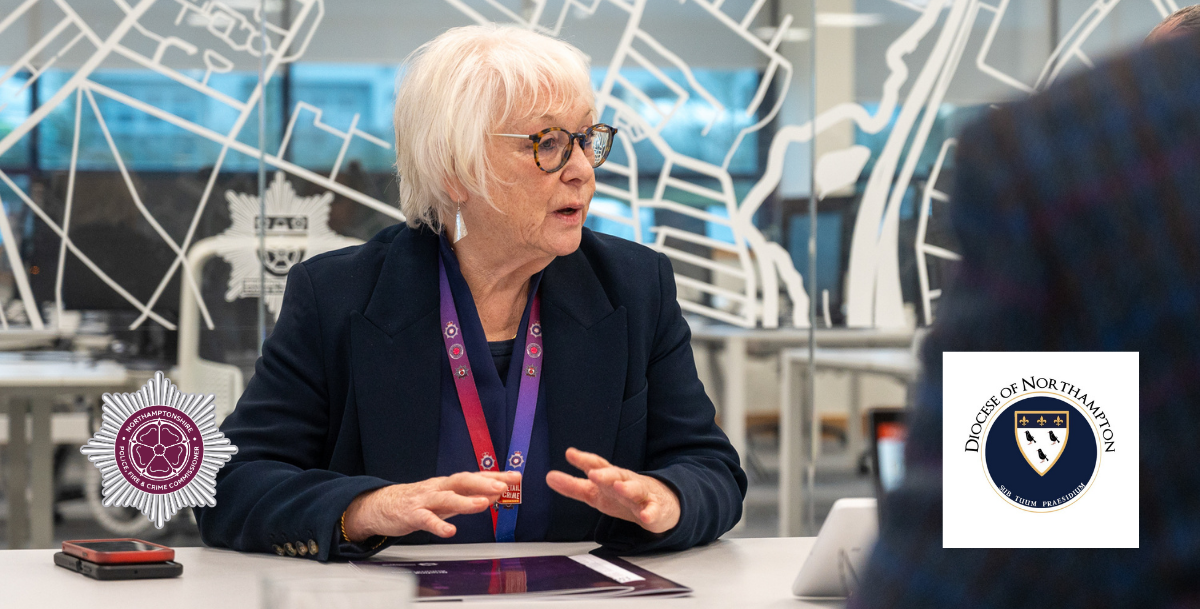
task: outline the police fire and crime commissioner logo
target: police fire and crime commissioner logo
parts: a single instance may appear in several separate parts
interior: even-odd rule
[[[214,396],[183,393],[160,371],[138,391],[133,393],[103,394],[103,421],[100,429],[80,450],[100,470],[103,482],[103,506],[136,507],[161,529],[179,510],[189,507],[215,506],[215,474],[238,450],[216,427]]]
[[[975,416],[964,449],[979,454],[984,476],[998,496],[1014,507],[1031,512],[1049,512],[1066,508],[1079,501],[1094,482],[1099,472],[1103,453],[1116,451],[1115,434],[1101,406],[1081,388],[1060,379],[1032,376],[1006,386],[988,400]]]
[[[293,265],[320,253],[362,243],[358,240],[339,235],[329,225],[333,194],[328,192],[319,195],[299,196],[282,172],[277,172],[262,201],[256,194],[227,191],[225,195],[228,202],[231,226],[213,239],[212,248],[231,266],[228,288],[224,298],[229,302],[242,298],[262,298],[272,316],[277,316],[281,307],[288,273]],[[265,233],[266,247],[260,254],[259,228]],[[266,213],[264,221],[260,214],[264,207]]]

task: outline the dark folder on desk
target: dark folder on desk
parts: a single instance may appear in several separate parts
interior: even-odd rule
[[[584,554],[573,556],[562,555],[470,560],[432,561],[366,561],[352,563],[357,567],[365,569],[403,569],[413,572],[419,580],[418,600],[466,600],[500,596],[509,600],[528,597],[547,597],[566,596],[586,598],[604,598],[634,596],[681,596],[691,593],[691,589],[666,579],[621,559]]]

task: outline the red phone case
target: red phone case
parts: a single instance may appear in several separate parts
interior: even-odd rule
[[[114,539],[73,540],[62,542],[62,549],[64,553],[98,564],[115,564],[160,562],[174,560],[174,549],[135,538],[118,538]],[[154,547],[154,549],[146,550],[105,552],[85,547],[77,544],[101,542],[117,542],[120,541],[130,541],[142,543]]]

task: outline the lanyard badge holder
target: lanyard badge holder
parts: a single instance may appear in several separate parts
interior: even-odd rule
[[[461,327],[450,289],[444,262],[439,257],[441,326],[443,337],[459,399],[480,471],[499,471],[491,438],[461,332]],[[505,471],[516,471],[523,477],[532,430],[541,375],[541,364],[543,352],[540,318],[540,296],[534,293],[525,341],[519,389],[517,410],[510,442],[510,451],[505,462]],[[520,482],[511,484],[491,510],[496,542],[515,542],[515,529],[518,510],[522,495]]]

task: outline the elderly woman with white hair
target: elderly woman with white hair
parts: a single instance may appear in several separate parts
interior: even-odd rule
[[[615,551],[679,550],[714,540],[738,522],[747,484],[738,456],[714,421],[714,409],[698,378],[668,259],[643,246],[582,228],[595,187],[594,169],[603,163],[619,130],[597,122],[586,58],[576,48],[548,36],[512,27],[474,26],[452,29],[420,48],[409,59],[396,97],[395,125],[402,208],[408,223],[386,229],[363,245],[316,256],[291,269],[279,319],[239,405],[221,427],[240,452],[219,474],[216,506],[197,510],[202,538],[209,545],[325,560],[363,558],[393,543],[594,540]]]

